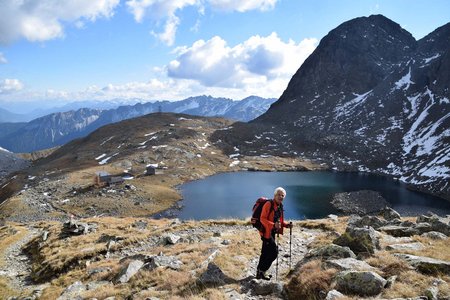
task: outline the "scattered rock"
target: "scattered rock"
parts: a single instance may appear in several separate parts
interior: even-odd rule
[[[418,234],[421,234],[432,231],[432,227],[431,224],[427,223],[417,223],[419,224],[415,224],[413,228],[418,231]]]
[[[387,284],[386,282],[385,288],[389,288],[392,287],[397,279],[398,276],[396,275],[392,275],[394,276],[389,276],[391,277],[387,278]]]
[[[158,255],[160,256],[155,256],[151,257],[149,261],[146,265],[146,268],[153,270],[159,267],[167,267],[174,270],[178,270],[181,268],[182,262],[175,257],[174,256],[170,256]]]
[[[385,220],[390,221],[396,220],[400,220],[401,216],[398,212],[393,209],[389,207],[385,207],[381,213],[381,214]]]
[[[380,294],[385,286],[387,281],[379,275],[373,272],[361,271],[345,271],[338,274],[336,279],[337,285],[337,290],[345,294],[356,294],[360,296],[374,296]]]
[[[98,288],[108,286],[106,285],[111,285],[112,288],[112,283],[109,281],[96,281],[94,282],[90,282],[86,284],[87,290],[94,290]]]
[[[335,268],[339,270],[346,270],[367,271],[373,271],[375,268],[371,266],[365,262],[354,258],[343,258],[341,259],[334,259],[326,261],[327,265],[328,265],[333,268]]]
[[[408,237],[419,234],[419,231],[413,228],[409,227],[393,225],[387,225],[389,226],[384,226],[377,229],[380,231],[382,231],[386,233],[395,237]]]
[[[449,218],[441,218],[437,216],[432,216],[434,217],[431,217],[429,222],[431,225],[432,231],[435,231],[440,232],[448,236],[450,235],[450,231]]]
[[[437,274],[442,273],[449,275],[450,273],[450,262],[446,261],[439,260],[427,257],[423,257],[405,254],[396,253],[394,255],[407,261],[408,263],[419,271],[425,274],[429,274],[433,275]]]
[[[394,244],[386,246],[386,249],[389,250],[395,250],[399,251],[410,250],[417,251],[422,250],[426,247],[422,244],[423,243],[417,242],[413,243],[399,244]]]
[[[142,267],[144,264],[144,262],[140,260],[133,260],[126,266],[128,267],[123,268],[116,278],[115,283],[125,283],[129,281],[131,277],[135,275]]]
[[[170,233],[168,234],[166,234],[161,237],[163,246],[164,245],[173,245],[177,243],[180,239],[180,236]]]
[[[48,238],[49,232],[47,231],[45,231],[43,232],[41,238],[42,236],[42,241],[46,241]]]
[[[350,249],[357,254],[362,253],[374,254],[375,250],[379,248],[379,243],[375,231],[372,227],[366,228],[356,228],[348,226],[345,233],[333,241],[333,243],[342,246],[346,246],[350,248]]]
[[[333,214],[329,214],[327,217],[331,219],[332,221],[337,222],[338,220],[338,216]]]
[[[349,226],[362,227],[367,227],[369,226],[375,228],[373,229],[377,229],[380,227],[384,226],[388,223],[387,222],[375,216],[368,216],[368,215],[361,217],[357,218],[353,218],[351,222],[348,223]]]
[[[201,283],[208,286],[210,285],[215,286],[223,285],[229,283],[231,283],[233,280],[224,274],[222,270],[215,264],[213,263],[209,263],[205,272],[201,274],[201,275],[198,280]]]
[[[97,224],[95,223],[86,223],[78,221],[73,218],[69,219],[71,220],[65,222],[63,226],[63,228],[61,234],[65,236],[76,235],[89,234],[87,233],[95,232],[97,228]]]
[[[326,296],[325,300],[337,300],[341,298],[342,298],[346,297],[341,293],[339,291],[332,289],[334,290],[329,291]]]
[[[356,258],[356,256],[354,252],[348,247],[343,247],[338,245],[332,244],[316,249],[312,249],[308,254],[306,254],[305,258],[317,258],[319,257],[323,259],[334,258]]]
[[[439,232],[433,231],[432,231],[422,234],[422,236],[427,237],[431,239],[438,240],[442,240],[447,239],[447,236],[444,234]]]
[[[78,281],[76,281],[65,289],[61,295],[56,299],[59,300],[65,300],[84,299],[79,295],[83,292],[87,290],[87,287],[82,282]]]
[[[386,234],[380,234],[380,238],[383,243],[386,244],[396,244],[407,243],[411,243],[415,241],[410,237],[394,237],[390,235]]]

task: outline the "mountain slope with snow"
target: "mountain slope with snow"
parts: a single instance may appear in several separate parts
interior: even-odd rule
[[[416,188],[450,199],[450,23],[439,28],[417,42],[409,33],[394,22],[381,15],[352,19],[342,24],[328,34],[292,78],[287,88],[278,101],[273,104],[267,112],[251,122],[251,129],[244,139],[240,133],[245,131],[241,125],[236,125],[234,132],[227,132],[229,136],[237,135],[236,141],[217,136],[250,154],[264,150],[267,154],[298,155],[322,160],[338,170],[356,170],[391,175]],[[236,145],[240,140],[245,141],[243,145]]]
[[[8,134],[0,135],[0,145],[14,152],[30,152],[62,145],[76,138],[82,137],[105,125],[156,112],[172,112],[203,116],[223,116],[234,120],[247,121],[255,118],[267,110],[276,99],[267,99],[253,96],[240,101],[235,101],[225,98],[216,98],[209,96],[198,96],[175,102],[167,101],[161,101],[122,106],[114,109],[105,110],[84,108],[73,111],[54,113],[17,126],[16,130],[11,129]]]

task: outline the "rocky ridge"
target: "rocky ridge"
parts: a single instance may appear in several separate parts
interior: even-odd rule
[[[152,113],[163,112],[183,113],[200,116],[218,116],[241,121],[249,121],[264,113],[275,100],[251,96],[239,101],[234,101],[227,98],[216,98],[209,96],[197,96],[178,101],[163,101],[140,103],[133,105],[124,105],[108,110],[89,108],[81,108],[74,110],[54,113],[34,119],[27,123],[20,124],[4,133],[0,134],[0,145],[14,152],[31,152],[62,145],[74,139],[85,136],[102,126]]]

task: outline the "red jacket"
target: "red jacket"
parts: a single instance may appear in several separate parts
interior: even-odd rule
[[[274,216],[275,212],[278,208],[276,202],[272,200],[273,201],[267,201],[264,205],[261,212],[260,219],[261,222],[265,229],[264,233],[263,234],[260,230],[260,235],[268,239],[270,238],[272,230],[274,227]],[[288,224],[284,222],[284,219],[283,210],[281,210],[281,214],[279,222],[282,225],[278,232],[276,233],[283,234],[283,229],[284,227],[288,227]],[[271,208],[271,202],[273,202],[273,211]]]

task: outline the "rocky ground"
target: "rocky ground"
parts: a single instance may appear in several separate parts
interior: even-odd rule
[[[196,276],[202,276],[201,272],[205,271],[218,255],[227,252],[227,247],[233,243],[228,237],[238,237],[243,233],[256,237],[257,246],[250,244],[256,241],[238,240],[244,247],[260,248],[257,231],[248,225],[212,224],[191,224],[187,227],[185,222],[181,222],[175,219],[165,226],[173,228],[169,235],[154,236],[133,246],[115,247],[113,246],[121,243],[122,237],[101,235],[108,245],[108,250],[106,254],[101,256],[110,260],[124,261],[130,258],[133,260],[126,265],[138,264],[134,261],[149,259],[152,255],[145,254],[162,245],[166,247],[173,247],[177,244],[195,244],[199,247],[207,245],[208,251],[204,261],[200,262],[197,269],[190,272]],[[26,299],[36,299],[42,296],[43,290],[49,287],[49,282],[38,284],[32,280],[32,270],[33,258],[23,252],[22,248],[30,248],[29,242],[34,239],[43,245],[49,236],[50,232],[43,229],[32,228],[23,238],[8,247],[4,253],[6,265],[0,270],[0,275],[8,278],[12,289],[18,291],[27,291],[32,294]],[[320,232],[319,230],[302,228],[298,227],[292,233],[292,246],[290,242],[289,235],[279,238],[280,255],[278,263],[278,269],[279,279],[284,278],[292,266],[302,259],[308,250],[308,246]],[[233,253],[233,259],[238,259],[244,262],[243,267],[233,280],[240,283],[243,289],[248,285],[256,272],[256,266],[258,262],[258,251],[251,258],[237,253]],[[61,299],[69,299],[93,286],[97,286],[105,284],[104,282],[88,282],[82,283],[76,282],[63,290]],[[158,257],[162,259],[157,263],[162,266],[179,270],[181,263],[177,257],[169,256],[159,253]],[[232,298],[237,297],[244,299],[259,299],[258,295],[252,296],[250,289],[243,293],[230,287],[224,289],[224,293]],[[67,235],[77,236],[75,228],[87,228],[91,225],[74,221],[72,229],[67,228]],[[137,220],[134,224],[138,230],[145,230],[149,225],[143,220]],[[127,282],[138,270],[132,271],[125,267],[127,279],[122,281]],[[276,276],[275,261],[271,270],[274,280]],[[85,234],[89,234],[97,229],[86,229]],[[102,272],[102,270],[94,269],[86,272]],[[204,280],[222,280],[212,277]],[[292,258],[288,257],[292,249]],[[113,268],[107,268],[110,272]],[[136,297],[132,299],[144,299]]]
[[[41,222],[20,239],[7,247],[5,252],[6,262],[0,272],[10,282],[10,286],[23,291],[20,296],[12,294],[13,299],[136,299],[211,298],[232,299],[374,299],[450,299],[450,258],[448,252],[449,219],[427,214],[414,220],[401,218],[394,210],[387,209],[379,216],[353,216],[347,219],[331,216],[327,219],[295,222],[291,246],[288,233],[279,239],[280,252],[277,270],[275,261],[270,270],[272,281],[256,280],[254,276],[260,249],[260,241],[257,232],[247,222],[234,220],[196,222],[173,219],[137,219],[95,218],[80,220],[74,217],[64,222]],[[292,246],[292,257],[288,256]]]

